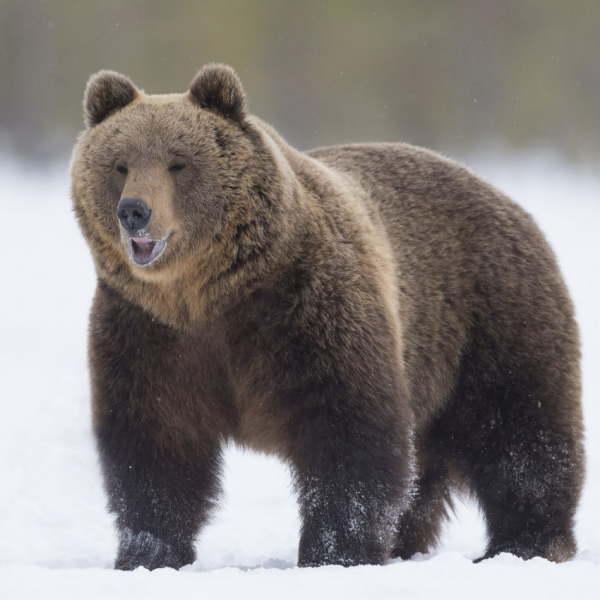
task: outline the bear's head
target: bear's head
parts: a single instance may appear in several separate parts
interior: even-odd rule
[[[86,127],[75,149],[72,162],[72,193],[76,215],[93,254],[99,276],[106,280],[137,280],[156,283],[171,280],[192,269],[197,277],[216,278],[222,273],[233,273],[245,262],[260,259],[264,245],[273,243],[278,234],[272,231],[273,216],[291,193],[286,186],[286,163],[280,147],[258,122],[247,113],[244,91],[237,76],[231,68],[221,65],[210,65],[199,71],[187,93],[151,96],[138,89],[129,78],[111,71],[101,71],[91,78],[85,91],[84,112]]]

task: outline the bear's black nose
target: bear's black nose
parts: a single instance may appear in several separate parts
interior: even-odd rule
[[[142,229],[148,224],[151,215],[151,211],[143,200],[136,198],[124,198],[119,203],[117,209],[117,215],[123,227],[131,232]]]

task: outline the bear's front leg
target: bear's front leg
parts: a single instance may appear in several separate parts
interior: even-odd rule
[[[101,283],[93,306],[90,331],[90,358],[94,428],[110,511],[114,514],[119,536],[119,545],[115,568],[129,570],[141,566],[151,569],[162,567],[178,568],[194,561],[194,539],[205,522],[219,490],[220,448],[218,417],[210,410],[211,402],[203,400],[203,394],[212,399],[212,391],[200,365],[209,363],[199,359],[197,350],[191,351],[192,343],[170,327],[156,323],[147,313],[128,303]]]
[[[203,465],[192,464],[178,457],[164,453],[155,453],[135,436],[136,441],[128,448],[121,446],[120,450],[129,452],[128,460],[107,456],[113,452],[105,442],[100,443],[106,490],[109,498],[109,508],[115,514],[119,537],[119,546],[114,568],[128,570],[142,566],[149,569],[164,567],[179,568],[195,561],[194,539],[207,517],[211,505],[210,497],[217,483],[211,472],[218,463],[216,457],[212,462],[213,469],[206,460]]]
[[[295,480],[298,491],[302,524],[299,552],[299,566],[381,564],[389,558],[399,517],[409,506],[413,479],[411,437],[407,424],[392,410],[385,410],[377,415],[359,412],[355,409],[339,410],[324,406],[305,416],[301,424],[293,459]],[[393,404],[396,400],[390,397],[389,402]]]

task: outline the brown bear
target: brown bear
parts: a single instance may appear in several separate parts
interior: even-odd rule
[[[72,161],[72,194],[76,216],[93,254],[98,280],[88,333],[94,428],[110,510],[115,516],[120,539],[116,569],[178,567],[194,561],[194,541],[219,498],[222,448],[229,441],[282,458],[292,471],[302,519],[298,561],[300,566],[374,564],[427,551],[436,543],[454,489],[468,491],[478,500],[490,536],[484,559],[503,552],[564,562],[576,553],[573,522],[583,480],[583,462],[578,333],[571,303],[551,249],[529,215],[467,169],[432,152],[401,143],[338,146],[302,153],[289,146],[271,127],[248,113],[243,88],[231,67],[210,64],[199,72],[186,94],[148,96],[123,75],[104,70],[89,79],[84,102],[86,129],[77,142]]]

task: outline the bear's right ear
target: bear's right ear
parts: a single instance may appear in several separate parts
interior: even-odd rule
[[[138,95],[138,90],[129,78],[113,71],[102,70],[89,79],[84,96],[84,118],[86,126],[90,128],[98,124],[119,109],[131,103]]]

